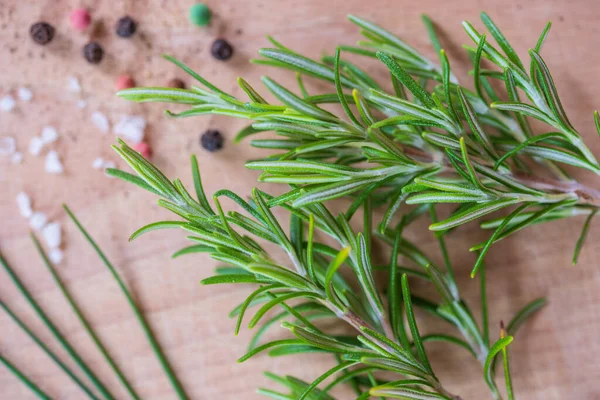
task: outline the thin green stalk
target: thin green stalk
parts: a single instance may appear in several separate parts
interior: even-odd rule
[[[488,314],[487,295],[485,265],[483,262],[480,269],[480,285],[481,307],[482,326],[483,338],[486,347],[489,348],[489,319]]]
[[[99,400],[98,399],[91,390],[59,359],[57,355],[46,346],[39,337],[34,334],[31,330],[4,302],[0,300],[0,305],[5,311],[26,334],[49,356],[87,395],[90,398],[94,400]]]
[[[145,318],[138,308],[131,294],[118,274],[116,270],[96,243],[67,206],[63,204],[63,207],[69,216],[89,243],[94,249],[105,265],[109,270],[117,282],[131,307],[147,338],[155,354],[178,396],[182,400],[187,400],[188,398],[181,384],[178,380],[167,359],[164,355],[149,326]]]
[[[447,249],[443,235],[443,231],[435,235],[438,241],[439,245],[441,251],[448,276],[453,283],[456,288],[456,282],[454,273],[450,258]],[[438,222],[437,214],[435,209],[435,205],[431,203],[430,208],[430,214],[433,225]]]
[[[8,370],[12,372],[17,378],[37,395],[38,398],[46,400],[52,400],[52,398],[36,385],[14,365],[8,361],[5,357],[0,354],[0,362],[6,366]]]
[[[92,383],[102,394],[104,398],[109,399],[114,399],[114,398],[83,360],[58,329],[52,322],[16,274],[8,264],[2,255],[0,253],[0,262],[10,277],[17,288],[26,299],[54,336]]]
[[[68,292],[46,254],[43,250],[36,236],[32,232],[31,237],[37,250],[60,290],[72,308],[75,314],[111,368],[124,386],[131,397],[136,400],[140,398],[125,377],[124,375],[110,355],[91,326],[84,316],[69,292]]]

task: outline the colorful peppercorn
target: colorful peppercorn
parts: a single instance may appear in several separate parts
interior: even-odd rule
[[[103,48],[96,42],[89,42],[84,46],[83,50],[83,54],[85,58],[89,63],[93,64],[97,64],[101,62],[103,58],[104,52]]]
[[[116,28],[116,33],[119,37],[126,38],[133,36],[137,28],[137,24],[132,18],[128,16],[124,16],[117,21]]]
[[[177,78],[170,79],[167,85],[170,87],[174,88],[185,89],[185,84],[182,80]]]
[[[209,25],[212,15],[211,11],[206,4],[200,3],[196,3],[190,7],[189,14],[189,19],[192,24],[203,27]]]
[[[223,39],[216,39],[213,43],[211,47],[211,53],[214,58],[218,60],[225,61],[231,58],[233,54],[233,49],[231,45],[227,41]]]
[[[200,143],[203,148],[208,151],[213,152],[221,149],[224,143],[224,139],[221,133],[217,130],[207,130],[201,135],[200,139]]]
[[[40,22],[33,24],[30,28],[30,35],[36,44],[45,45],[51,42],[54,37],[55,31],[54,27],[49,24],[45,22]]]
[[[87,9],[83,8],[77,8],[71,12],[70,17],[70,21],[73,28],[81,32],[85,31],[91,22],[91,17]]]
[[[139,153],[145,158],[148,159],[150,158],[152,154],[152,150],[148,143],[144,142],[140,142],[133,145],[133,149]]]
[[[122,75],[117,78],[116,83],[115,85],[117,90],[122,90],[135,87],[135,82],[133,78],[127,75]]]

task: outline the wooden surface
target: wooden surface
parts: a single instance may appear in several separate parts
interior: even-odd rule
[[[32,88],[34,101],[20,105],[11,113],[0,113],[0,135],[15,136],[26,160],[19,166],[0,158],[0,248],[59,327],[119,398],[127,397],[77,321],[33,250],[26,221],[18,215],[14,197],[22,189],[31,195],[36,209],[63,223],[66,256],[58,271],[139,393],[146,399],[171,399],[176,398],[116,284],[65,216],[60,203],[68,203],[121,271],[136,296],[189,395],[194,399],[254,399],[257,386],[271,385],[261,374],[262,369],[314,379],[331,363],[327,357],[311,356],[289,359],[260,357],[240,365],[234,361],[245,352],[249,332],[233,337],[234,322],[225,315],[244,298],[248,289],[228,287],[199,287],[199,280],[210,275],[215,264],[204,256],[189,256],[171,261],[170,254],[185,244],[184,234],[156,232],[129,244],[126,237],[139,226],[169,215],[157,207],[153,196],[110,178],[91,168],[91,161],[98,156],[118,161],[109,147],[115,136],[102,134],[89,122],[92,111],[102,110],[114,124],[122,114],[141,114],[149,120],[147,134],[155,152],[154,162],[169,175],[190,182],[188,155],[197,152],[208,194],[225,187],[244,195],[254,186],[257,174],[243,168],[244,160],[260,155],[246,144],[232,145],[231,140],[242,122],[218,116],[171,121],[162,115],[162,104],[134,105],[113,97],[114,78],[124,72],[132,73],[139,85],[164,85],[169,78],[185,76],[159,57],[165,51],[181,59],[224,89],[240,95],[234,79],[241,75],[257,85],[262,74],[280,77],[291,75],[251,65],[247,61],[268,44],[265,35],[269,33],[296,50],[316,57],[340,43],[351,44],[359,38],[357,29],[344,18],[350,12],[371,19],[396,32],[433,58],[419,16],[424,11],[443,26],[446,47],[458,74],[465,72],[465,58],[459,45],[469,42],[459,23],[466,18],[481,27],[477,13],[486,9],[506,32],[521,55],[534,44],[547,19],[555,23],[543,51],[570,116],[596,154],[600,154],[600,143],[593,129],[592,111],[599,107],[598,11],[592,0],[537,0],[521,1],[465,0],[447,3],[438,0],[404,1],[209,1],[217,17],[208,30],[189,25],[186,12],[193,0],[103,1],[29,1],[3,0],[0,4],[0,96],[23,85]],[[494,328],[501,319],[507,320],[525,303],[539,296],[548,296],[550,304],[518,333],[511,352],[515,386],[520,399],[600,399],[600,284],[598,268],[600,226],[594,224],[577,268],[570,267],[571,252],[583,220],[574,219],[531,228],[495,245],[488,257],[490,319]],[[0,351],[57,399],[81,399],[81,392],[4,314],[0,313]],[[445,385],[465,399],[489,399],[478,363],[459,350],[432,344],[427,348]],[[105,26],[95,34],[106,50],[106,59],[99,67],[87,64],[79,52],[88,35],[73,33],[67,20],[70,8],[85,4]],[[478,284],[467,277],[474,260],[465,250],[483,237],[474,225],[457,230],[450,241],[451,255],[456,262],[463,296],[477,308]],[[44,173],[43,158],[26,154],[29,141],[45,124],[55,125],[61,136],[55,146],[64,161],[65,175],[53,176]],[[60,354],[64,355],[4,274],[0,273],[0,296]],[[28,38],[28,26],[40,18],[57,27],[57,36],[51,46],[39,47]],[[198,135],[207,127],[222,129],[227,139],[225,150],[210,155],[198,147]],[[4,369],[0,368],[0,399],[30,399],[33,395]],[[235,57],[225,64],[209,56],[209,45],[216,36],[226,37],[235,46]],[[131,40],[118,39],[111,31],[115,21],[125,13],[139,21],[139,33]],[[438,259],[436,247],[425,228],[410,234]],[[66,76],[77,75],[83,88],[82,96],[66,91]],[[425,333],[438,326],[419,313]],[[384,80],[384,70],[373,62],[369,66]],[[80,97],[89,103],[82,111],[75,106]]]

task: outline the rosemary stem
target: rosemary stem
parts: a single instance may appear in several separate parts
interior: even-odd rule
[[[510,175],[513,179],[534,189],[576,195],[580,204],[600,205],[600,190],[589,187],[576,181],[567,181],[547,178],[520,172],[510,173]],[[411,147],[404,147],[405,154],[427,162],[434,162],[432,155],[421,150]],[[446,167],[445,160],[441,162]]]

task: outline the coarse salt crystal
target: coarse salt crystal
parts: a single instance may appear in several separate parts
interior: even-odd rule
[[[63,251],[58,248],[54,248],[49,251],[48,256],[48,257],[52,263],[56,265],[57,264],[61,263],[64,257]]]
[[[86,107],[87,106],[87,102],[84,100],[79,100],[76,104],[78,108],[82,109]]]
[[[46,172],[56,174],[61,174],[63,171],[63,167],[57,152],[52,150],[46,154],[45,168]]]
[[[47,222],[47,218],[45,214],[41,212],[34,212],[31,216],[29,220],[30,226],[33,229],[37,231],[41,229],[45,226]]]
[[[30,89],[23,87],[22,87],[18,89],[18,93],[17,93],[20,100],[27,102],[31,101],[31,100],[33,96],[32,92]]]
[[[116,168],[116,163],[112,161],[105,161],[103,165],[103,168],[106,169],[112,169]]]
[[[29,146],[29,150],[30,154],[37,156],[40,154],[42,149],[44,145],[42,138],[36,136],[31,139]]]
[[[102,169],[104,165],[104,159],[100,157],[97,157],[92,163],[92,168],[97,169]]]
[[[14,164],[19,164],[22,162],[23,158],[23,154],[20,152],[16,152],[12,155],[11,162]]]
[[[113,131],[115,134],[119,135],[128,140],[134,144],[140,143],[144,138],[144,130],[146,126],[146,121],[143,117],[139,116],[123,116],[118,123],[114,126]]]
[[[67,82],[67,87],[69,91],[74,92],[79,92],[81,91],[81,87],[79,81],[76,77],[72,76],[69,76]]]
[[[7,136],[3,137],[0,137],[0,155],[3,156],[13,155],[16,150],[16,142],[14,138],[12,137]]]
[[[20,192],[16,197],[17,206],[19,210],[19,213],[25,218],[29,218],[33,215],[31,204],[31,198],[24,192]]]
[[[41,138],[42,142],[45,144],[51,143],[57,140],[58,136],[57,130],[54,127],[50,126],[46,126],[42,129]]]
[[[91,120],[94,125],[100,130],[104,133],[108,133],[110,129],[109,121],[105,114],[101,113],[102,112],[95,111],[91,116]]]
[[[61,243],[61,227],[60,223],[56,222],[51,222],[46,225],[43,229],[42,233],[47,244],[51,248],[58,248]]]
[[[16,104],[15,100],[14,99],[11,95],[7,95],[1,98],[0,101],[0,110],[4,111],[9,112],[13,110]]]

